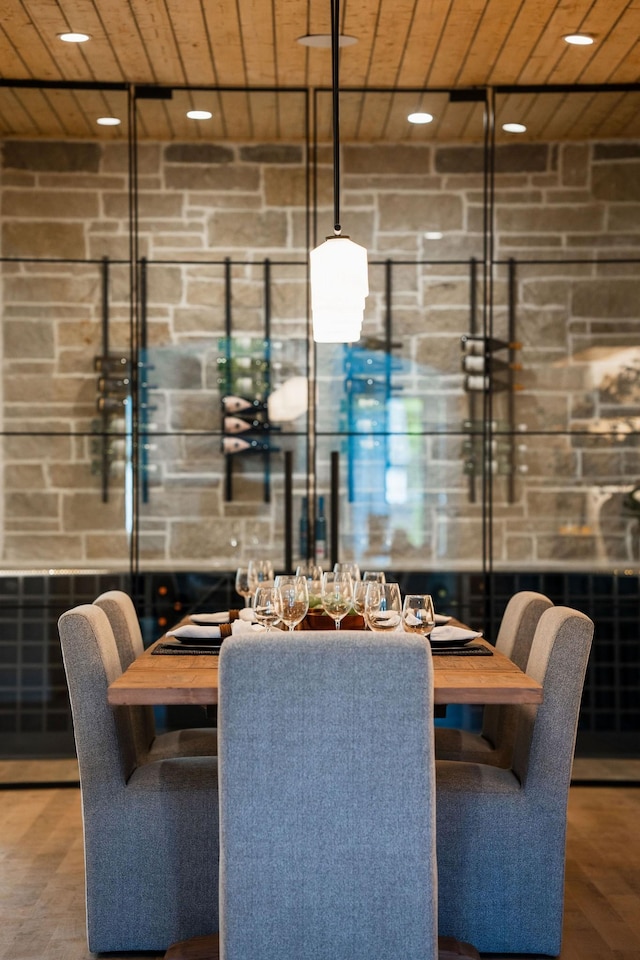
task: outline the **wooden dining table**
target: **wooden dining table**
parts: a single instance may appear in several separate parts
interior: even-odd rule
[[[108,702],[113,705],[215,705],[218,700],[218,656],[204,654],[154,655],[153,650],[164,638],[160,638],[130,665],[108,688]],[[436,705],[506,703],[542,703],[542,687],[484,639],[475,639],[473,643],[483,645],[491,651],[491,656],[448,655],[441,652],[433,656],[434,672],[434,701]]]

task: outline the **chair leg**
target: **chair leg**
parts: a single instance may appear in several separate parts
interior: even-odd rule
[[[195,937],[172,944],[167,950],[164,956],[164,960],[218,960],[219,956],[219,935],[216,933],[211,935]]]
[[[476,948],[470,944],[456,939],[452,937],[438,937],[438,960],[480,960],[480,955]]]

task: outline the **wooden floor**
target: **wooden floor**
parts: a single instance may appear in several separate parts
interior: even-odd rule
[[[0,960],[91,960],[85,938],[82,837],[79,792],[75,787],[0,790]],[[639,960],[640,951],[640,789],[636,787],[574,787],[570,795],[564,942],[560,960]],[[144,958],[155,960],[158,954],[113,954],[121,960]]]

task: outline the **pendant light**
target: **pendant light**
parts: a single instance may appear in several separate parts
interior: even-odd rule
[[[334,235],[329,237],[310,253],[310,269],[311,303],[314,341],[324,343],[356,342],[360,337],[366,298],[369,292],[366,248],[355,243],[347,236],[343,236],[340,221],[340,146],[339,123],[339,0],[331,0],[332,99],[333,109],[333,182],[334,204]]]

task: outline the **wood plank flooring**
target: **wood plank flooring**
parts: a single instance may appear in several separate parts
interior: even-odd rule
[[[73,788],[39,789],[0,790],[0,960],[91,960],[85,937],[82,834],[79,790]],[[640,953],[640,789],[633,787],[573,787],[570,794],[564,939],[561,960],[638,960]],[[112,955],[120,960],[155,959],[160,955],[135,953]]]

